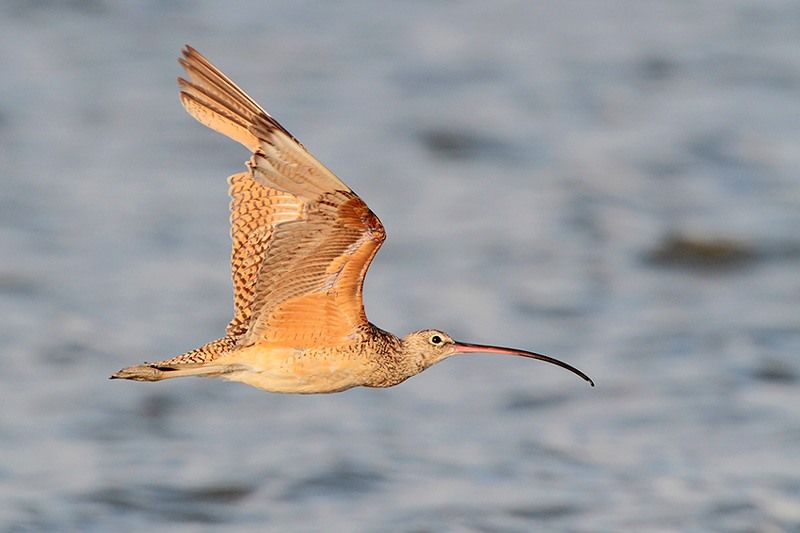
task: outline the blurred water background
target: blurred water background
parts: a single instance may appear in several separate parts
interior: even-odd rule
[[[436,2],[146,2],[7,0],[0,4],[0,494],[0,529],[7,531],[766,531],[800,531],[800,4],[794,1]],[[365,301],[371,321],[399,334],[430,325],[463,340],[523,347],[558,356],[591,374],[597,388],[552,365],[487,355],[451,359],[395,388],[306,397],[269,394],[238,384],[196,379],[147,384],[107,381],[108,374],[130,364],[172,356],[220,335],[231,314],[226,176],[242,169],[246,150],[192,121],[177,102],[177,56],[183,43],[191,43],[230,75],[369,203],[387,228],[388,237],[367,278]]]

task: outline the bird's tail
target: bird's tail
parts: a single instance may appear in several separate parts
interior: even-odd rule
[[[165,360],[152,363],[145,363],[124,368],[113,374],[109,379],[125,379],[139,381],[158,381],[178,377],[199,376],[212,377],[230,373],[238,369],[233,365],[218,363],[219,357],[233,350],[235,346],[235,340],[228,336],[208,343],[201,347],[181,355]]]
[[[124,368],[111,375],[109,379],[125,379],[137,381],[158,381],[166,379],[181,377],[198,376],[212,377],[230,373],[234,370],[228,365],[207,365],[203,364],[189,365],[182,365],[179,367],[161,367],[154,363],[150,364],[145,363],[141,365],[136,365]]]

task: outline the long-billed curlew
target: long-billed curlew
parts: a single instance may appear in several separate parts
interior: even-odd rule
[[[546,361],[572,371],[593,385],[592,380],[580,370],[549,356],[516,349],[457,342],[441,330],[421,330],[400,338],[368,322],[362,303],[362,286],[368,267],[385,238],[384,226],[366,204],[346,185],[318,161],[292,135],[194,48],[186,46],[179,61],[190,79],[178,78],[181,102],[189,114],[203,124],[245,145],[252,153],[245,172],[234,174],[228,180],[231,199],[232,272],[235,312],[224,337],[171,359],[124,368],[110,377],[150,382],[185,376],[217,377],[242,382],[271,392],[292,393],[332,393],[358,386],[387,387],[397,384],[452,355],[476,352],[508,354]]]

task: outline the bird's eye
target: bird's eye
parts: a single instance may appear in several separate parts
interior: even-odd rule
[[[442,343],[442,338],[438,335],[432,335],[430,339],[431,344],[436,345],[438,345]]]

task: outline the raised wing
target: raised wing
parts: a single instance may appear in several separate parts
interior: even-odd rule
[[[182,102],[187,111],[200,122],[248,147],[254,153],[248,164],[249,172],[230,177],[232,235],[233,241],[232,265],[236,311],[227,332],[237,337],[239,346],[267,342],[299,347],[333,345],[351,342],[355,333],[367,323],[361,296],[364,277],[372,259],[385,238],[384,227],[362,200],[308,152],[294,137],[197,51],[187,45],[180,60],[191,81],[179,78]]]
[[[234,316],[227,328],[228,336],[241,337],[248,329],[252,315],[252,306],[256,292],[256,281],[277,224],[299,219],[304,205],[293,195],[265,187],[254,180],[249,171],[229,176],[229,192],[231,199],[231,237],[232,241],[231,270],[234,292]]]
[[[258,279],[250,329],[242,340],[245,345],[263,341],[292,346],[323,346],[349,343],[358,329],[367,323],[362,301],[363,280],[372,259],[385,238],[385,232],[379,220],[355,194],[349,191],[333,191],[324,194],[319,200],[307,204],[304,218],[277,226]]]

